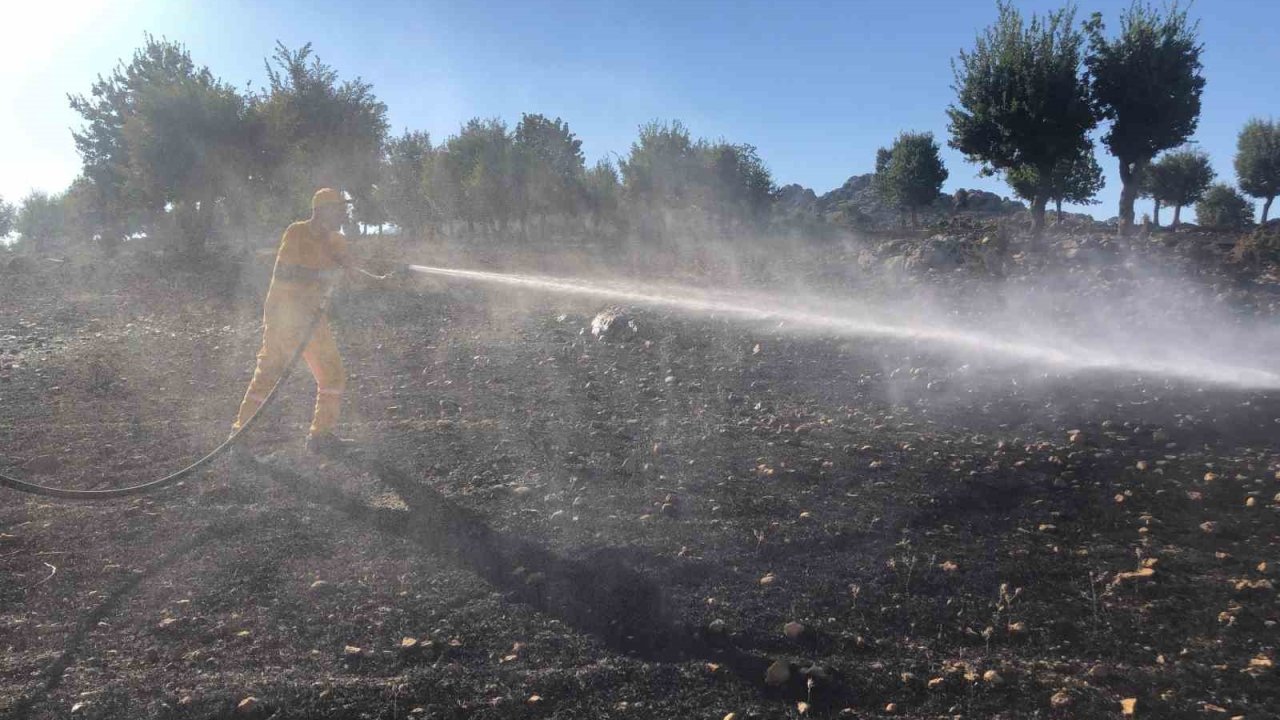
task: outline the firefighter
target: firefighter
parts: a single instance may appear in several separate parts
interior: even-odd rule
[[[265,304],[263,338],[255,372],[233,425],[233,434],[257,410],[285,369],[332,286],[340,277],[362,275],[382,282],[388,278],[369,273],[356,267],[349,254],[345,237],[338,231],[347,217],[348,202],[338,190],[322,187],[312,197],[312,215],[308,220],[294,223],[287,228],[281,240]],[[328,455],[342,455],[352,452],[354,441],[338,437],[335,432],[347,377],[327,318],[321,317],[302,355],[318,385],[313,419],[305,446],[308,451]]]

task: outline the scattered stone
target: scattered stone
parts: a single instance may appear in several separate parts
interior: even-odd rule
[[[1121,572],[1117,573],[1112,582],[1113,585],[1118,585],[1133,580],[1149,579],[1154,577],[1156,570],[1152,567],[1143,567],[1135,571]]]
[[[995,670],[986,670],[982,676],[982,680],[989,685],[996,686],[1002,685],[1004,681],[1003,677]]]
[[[765,680],[766,684],[772,687],[778,687],[784,685],[790,680],[791,674],[789,663],[782,660],[776,660],[766,669]]]
[[[599,340],[604,341],[625,341],[637,337],[640,329],[633,316],[623,308],[614,306],[604,309],[593,318],[591,325],[591,334]]]
[[[777,583],[777,577],[771,572],[765,575],[759,580],[759,584],[763,586],[770,586]]]
[[[364,650],[356,646],[348,645],[344,647],[343,654],[343,658],[350,660],[361,659],[364,655]]]
[[[256,710],[260,703],[260,702],[256,697],[250,696],[241,700],[237,705],[236,710],[238,713],[247,714]]]
[[[798,622],[793,621],[787,623],[783,629],[784,635],[789,639],[794,640],[798,640],[805,634],[807,630],[806,626]]]

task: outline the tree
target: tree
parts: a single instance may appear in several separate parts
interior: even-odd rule
[[[13,229],[16,211],[12,204],[8,203],[0,196],[0,238],[6,237]]]
[[[1171,204],[1175,209],[1172,227],[1176,229],[1179,224],[1181,207],[1195,203],[1205,193],[1215,176],[1208,155],[1201,151],[1185,150],[1167,153],[1149,167],[1144,187],[1147,194],[1158,204],[1155,220],[1158,227],[1158,206]]]
[[[620,220],[620,202],[622,187],[619,173],[612,163],[607,160],[599,160],[596,165],[586,172],[584,183],[587,210],[593,226],[599,227],[603,222]]]
[[[1251,119],[1240,132],[1234,164],[1240,188],[1247,194],[1264,200],[1260,223],[1265,224],[1268,220],[1269,210],[1275,197],[1280,194],[1280,122]]]
[[[962,51],[957,61],[953,61],[957,99],[948,109],[950,146],[965,154],[969,160],[981,163],[983,174],[1029,173],[1035,184],[1031,205],[1034,230],[1039,231],[1044,227],[1045,206],[1051,197],[1053,170],[1059,164],[1084,155],[1089,150],[1088,132],[1096,124],[1088,99],[1088,88],[1080,69],[1084,37],[1074,26],[1074,9],[1069,7],[1049,14],[1044,18],[1033,15],[1028,24],[1011,4],[1000,1],[998,21],[978,37],[971,52]]]
[[[1065,159],[1054,166],[1049,181],[1049,199],[1054,202],[1057,223],[1063,220],[1063,202],[1082,205],[1099,204],[1094,198],[1105,184],[1101,168],[1091,148],[1086,153]],[[1023,166],[1008,173],[1008,181],[1017,196],[1031,202],[1037,189],[1042,185],[1035,169]]]
[[[1236,228],[1250,225],[1253,220],[1253,205],[1234,188],[1224,184],[1216,184],[1207,189],[1196,205],[1197,224],[1208,226]]]
[[[151,217],[170,215],[177,230],[176,240],[184,251],[199,253],[214,231],[216,207],[231,193],[232,188],[246,182],[248,148],[244,146],[244,100],[234,89],[214,79],[207,69],[202,69],[166,85],[152,84],[139,87],[133,99],[133,106],[122,128],[128,156],[126,182],[137,208]]]
[[[477,222],[488,226],[495,223],[502,229],[514,210],[513,141],[505,123],[497,118],[486,120],[475,118],[466,123],[458,134],[447,139],[437,160],[431,183],[436,200],[443,203],[451,217],[466,221],[472,229]]]
[[[269,86],[251,100],[252,132],[257,138],[259,166],[254,174],[274,202],[270,212],[284,215],[268,219],[273,226],[305,212],[309,198],[317,187],[327,186],[347,190],[357,202],[357,210],[370,197],[381,172],[388,127],[386,105],[376,98],[371,85],[361,79],[339,81],[338,72],[314,55],[310,42],[294,51],[279,42],[271,59],[265,62]]]
[[[34,191],[24,198],[16,214],[14,229],[20,236],[22,243],[34,246],[47,245],[62,240],[66,222],[66,215],[61,195],[52,195],[39,191]]]
[[[515,129],[513,141],[515,156],[515,181],[522,219],[529,214],[545,219],[554,214],[574,215],[583,196],[583,182],[585,171],[585,161],[581,148],[582,143],[570,130],[568,124],[557,117],[553,121],[539,114],[523,114]]]
[[[84,175],[80,175],[71,184],[62,197],[64,211],[66,236],[73,241],[93,241],[98,243],[106,253],[113,254],[125,237],[114,232],[118,228],[106,218],[100,190],[93,181]]]
[[[739,220],[757,224],[766,217],[776,194],[776,188],[770,172],[753,145],[745,144],[733,144],[721,141],[716,143],[698,143],[695,147],[702,160],[702,173],[696,176],[704,208],[720,219],[726,230],[732,221]]]
[[[113,228],[103,232],[112,238],[147,229],[173,203],[205,203],[207,209],[223,194],[226,184],[237,181],[237,172],[229,167],[240,138],[242,99],[231,89],[215,79],[206,68],[197,68],[184,46],[146,35],[144,46],[136,51],[128,64],[120,62],[110,76],[97,78],[88,95],[69,95],[70,105],[86,123],[72,135],[82,160],[84,176],[92,183],[102,221]]]
[[[399,227],[402,232],[412,236],[418,236],[435,221],[439,220],[437,213],[427,194],[429,180],[434,159],[434,151],[428,133],[406,131],[402,136],[390,140],[387,144],[381,181],[378,186],[376,200],[389,221]]]
[[[632,145],[628,157],[619,163],[624,186],[628,195],[637,201],[651,205],[660,204],[675,206],[686,205],[689,201],[701,170],[697,148],[687,128],[678,120],[669,124],[653,121],[640,127],[638,139]]]
[[[1101,16],[1095,13],[1086,26],[1090,39],[1090,52],[1085,62],[1091,82],[1092,98],[1098,117],[1112,123],[1102,140],[1118,161],[1122,185],[1119,210],[1121,235],[1131,232],[1134,221],[1134,202],[1143,187],[1143,176],[1152,159],[1160,152],[1182,145],[1196,131],[1204,83],[1200,58],[1203,47],[1198,41],[1198,27],[1176,3],[1161,11],[1137,1],[1122,16],[1118,38],[1108,39]]]
[[[890,149],[881,148],[877,151],[876,168],[873,183],[879,195],[886,201],[909,212],[913,225],[918,225],[918,210],[932,203],[938,198],[942,185],[949,175],[940,157],[940,150],[931,133],[904,132],[898,136]]]

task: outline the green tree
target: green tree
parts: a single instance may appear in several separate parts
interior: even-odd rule
[[[735,144],[722,141],[715,143],[699,143],[695,150],[702,158],[703,167],[699,177],[704,207],[719,218],[725,229],[735,220],[758,224],[767,217],[776,193],[776,188],[771,173],[752,144]]]
[[[624,187],[628,196],[639,202],[650,205],[662,204],[674,206],[685,206],[691,199],[701,171],[697,147],[686,127],[678,120],[668,124],[654,121],[641,126],[638,139],[632,144],[628,157],[619,163]]]
[[[79,175],[62,196],[65,216],[65,235],[73,241],[96,241],[107,254],[115,253],[124,237],[113,232],[118,228],[106,218],[100,190],[93,181],[84,175]]]
[[[148,229],[172,202],[200,202],[219,195],[215,188],[236,178],[227,165],[235,154],[228,145],[242,129],[238,125],[241,98],[214,78],[206,68],[198,68],[182,45],[146,35],[143,47],[137,50],[128,64],[120,62],[111,74],[97,79],[88,95],[69,95],[70,105],[86,123],[72,135],[82,160],[84,176],[92,183],[102,221],[112,228],[103,232],[114,237]]]
[[[1270,207],[1275,197],[1280,194],[1280,124],[1274,121],[1264,121],[1260,119],[1250,119],[1239,134],[1234,164],[1240,187],[1246,194],[1264,200],[1261,223],[1267,223]]]
[[[376,201],[388,220],[410,236],[418,236],[439,219],[436,211],[427,193],[435,154],[428,132],[407,131],[402,135],[387,142],[382,179],[377,189]]]
[[[1035,185],[1031,204],[1033,227],[1038,231],[1044,228],[1045,206],[1051,197],[1054,166],[1088,153],[1088,133],[1096,121],[1089,104],[1087,83],[1080,70],[1084,37],[1074,26],[1074,9],[1070,7],[1049,14],[1044,18],[1033,15],[1028,23],[1010,3],[1000,1],[998,21],[977,38],[972,51],[963,51],[953,65],[957,100],[948,109],[951,146],[982,166],[984,174],[1032,173]]]
[[[1158,227],[1158,207],[1163,206],[1174,206],[1173,229],[1180,225],[1180,208],[1195,203],[1205,193],[1215,176],[1208,155],[1201,151],[1183,150],[1165,154],[1148,168],[1144,190],[1157,204],[1155,222]]]
[[[0,195],[0,238],[8,236],[13,228],[16,211],[13,205],[4,200]]]
[[[1122,185],[1119,210],[1121,235],[1131,231],[1134,221],[1134,202],[1143,187],[1143,176],[1152,159],[1159,153],[1185,143],[1197,127],[1204,84],[1200,59],[1203,47],[1198,40],[1198,24],[1189,20],[1187,13],[1176,3],[1161,11],[1141,2],[1134,2],[1121,18],[1119,37],[1107,38],[1101,16],[1096,13],[1086,25],[1090,40],[1090,53],[1085,61],[1089,74],[1094,105],[1099,117],[1111,122],[1103,142],[1118,160]]]
[[[604,222],[620,222],[620,201],[622,193],[621,179],[617,170],[609,160],[600,160],[597,164],[586,172],[584,183],[587,214],[593,227],[599,228]]]
[[[1056,221],[1061,222],[1063,218],[1062,206],[1064,202],[1081,205],[1099,204],[1095,196],[1105,185],[1102,170],[1090,146],[1088,153],[1067,158],[1054,166],[1049,181],[1049,198],[1055,205]],[[1008,173],[1008,181],[1017,196],[1028,201],[1032,200],[1041,183],[1036,171],[1024,165]]]
[[[1235,189],[1225,184],[1216,184],[1207,189],[1195,207],[1198,225],[1235,228],[1247,226],[1253,222],[1253,206],[1244,196]]]
[[[151,84],[140,87],[133,98],[133,106],[122,128],[128,157],[126,183],[137,209],[154,218],[167,216],[177,231],[175,242],[185,251],[198,253],[213,234],[218,207],[234,187],[246,182],[248,148],[244,146],[244,100],[234,89],[214,79],[207,69],[202,68],[167,85]]]
[[[66,214],[62,195],[53,195],[40,191],[33,191],[23,199],[16,215],[13,228],[20,236],[20,241],[33,247],[47,246],[62,242],[66,224]]]
[[[913,225],[918,225],[918,210],[934,202],[938,198],[942,186],[948,176],[932,133],[919,133],[905,132],[900,134],[891,147],[878,149],[876,161],[876,171],[873,182],[878,193],[885,201],[909,212]]]
[[[431,184],[434,194],[454,219],[464,220],[472,230],[477,223],[502,230],[515,210],[513,159],[513,141],[505,123],[497,118],[485,120],[474,118],[466,123],[457,134],[447,139],[437,161]]]
[[[268,220],[274,226],[306,212],[308,200],[316,188],[326,186],[346,190],[357,201],[357,214],[379,180],[388,128],[386,105],[376,98],[371,85],[359,78],[340,82],[338,72],[314,55],[310,42],[293,51],[279,42],[272,58],[265,62],[268,84],[264,91],[251,99],[252,129],[259,160],[254,176],[262,179],[263,188],[273,202],[267,211],[277,215]]]
[[[544,235],[546,218],[555,214],[571,215],[576,214],[584,193],[585,160],[581,148],[582,142],[570,131],[568,124],[557,117],[553,121],[539,114],[523,114],[515,129],[513,138],[515,186],[522,223],[530,214],[544,220]]]

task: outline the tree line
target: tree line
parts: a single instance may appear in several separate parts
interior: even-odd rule
[[[679,121],[645,124],[626,157],[586,166],[580,140],[563,119],[525,113],[513,129],[500,119],[472,119],[437,146],[424,131],[390,135],[386,107],[363,79],[343,80],[306,45],[295,50],[279,44],[266,63],[267,86],[257,90],[238,91],[195,63],[183,45],[147,35],[144,46],[93,85],[89,93],[68,98],[85,123],[72,136],[83,162],[82,173],[63,194],[32,193],[16,210],[0,200],[0,220],[30,241],[92,236],[110,250],[125,238],[145,235],[181,251],[198,254],[215,236],[270,237],[284,224],[306,213],[310,193],[318,186],[342,188],[355,200],[351,230],[389,225],[416,236],[464,227],[467,233],[541,235],[568,228],[617,234],[635,227],[660,235],[663,229],[638,218],[659,208],[668,215],[686,213],[726,233],[765,222],[777,187],[754,146],[696,138]]]
[[[1198,128],[1204,80],[1197,24],[1177,2],[1161,9],[1137,1],[1121,14],[1118,33],[1110,34],[1099,12],[1077,27],[1074,5],[1026,20],[1010,2],[1000,2],[996,21],[953,64],[957,99],[948,109],[950,145],[981,165],[983,173],[1004,176],[1018,195],[1030,201],[1034,228],[1042,229],[1048,201],[1088,203],[1103,184],[1089,132],[1105,124],[1102,143],[1116,160],[1122,185],[1118,213],[1122,235],[1134,226],[1134,200],[1142,195],[1154,198],[1156,223],[1161,205],[1173,205],[1175,225],[1182,207],[1199,200],[1201,223],[1244,224],[1252,220],[1252,206],[1230,185],[1208,186],[1214,177],[1205,154],[1181,148]],[[1235,165],[1240,191],[1264,200],[1263,223],[1280,186],[1280,131],[1275,122],[1253,119],[1239,133]]]
[[[363,79],[343,79],[306,45],[294,50],[279,43],[265,65],[264,87],[236,89],[197,64],[181,44],[146,35],[143,48],[68,102],[84,121],[72,136],[83,163],[82,173],[63,194],[32,193],[16,208],[0,199],[0,236],[16,230],[23,239],[95,238],[110,251],[125,238],[146,235],[185,252],[199,253],[210,240],[274,236],[281,225],[305,213],[310,192],[321,185],[345,189],[355,200],[353,228],[393,226],[416,236],[450,232],[543,238],[570,233],[661,238],[675,222],[725,234],[776,224],[778,189],[765,162],[752,145],[696,138],[679,121],[645,123],[625,156],[587,166],[580,141],[563,119],[525,113],[513,128],[500,119],[472,119],[438,145],[423,131],[391,135],[386,107]],[[1118,215],[1122,234],[1134,226],[1134,199],[1150,197],[1157,225],[1162,207],[1172,207],[1175,226],[1184,207],[1195,204],[1201,223],[1244,224],[1252,221],[1253,206],[1243,195],[1263,199],[1262,223],[1280,189],[1280,128],[1274,120],[1251,119],[1240,132],[1234,166],[1239,188],[1216,184],[1207,155],[1187,145],[1198,124],[1204,85],[1197,25],[1178,4],[1158,9],[1137,1],[1121,15],[1117,33],[1109,33],[1099,13],[1077,24],[1074,6],[1026,18],[1008,2],[999,2],[997,20],[953,61],[956,97],[947,109],[949,145],[980,166],[980,174],[1003,177],[1017,196],[1029,202],[1034,229],[1044,228],[1047,205],[1092,203],[1104,180],[1090,133],[1104,126],[1101,142],[1116,160],[1122,185]],[[948,175],[932,133],[904,132],[875,156],[873,188],[884,203],[913,218],[937,200]]]

